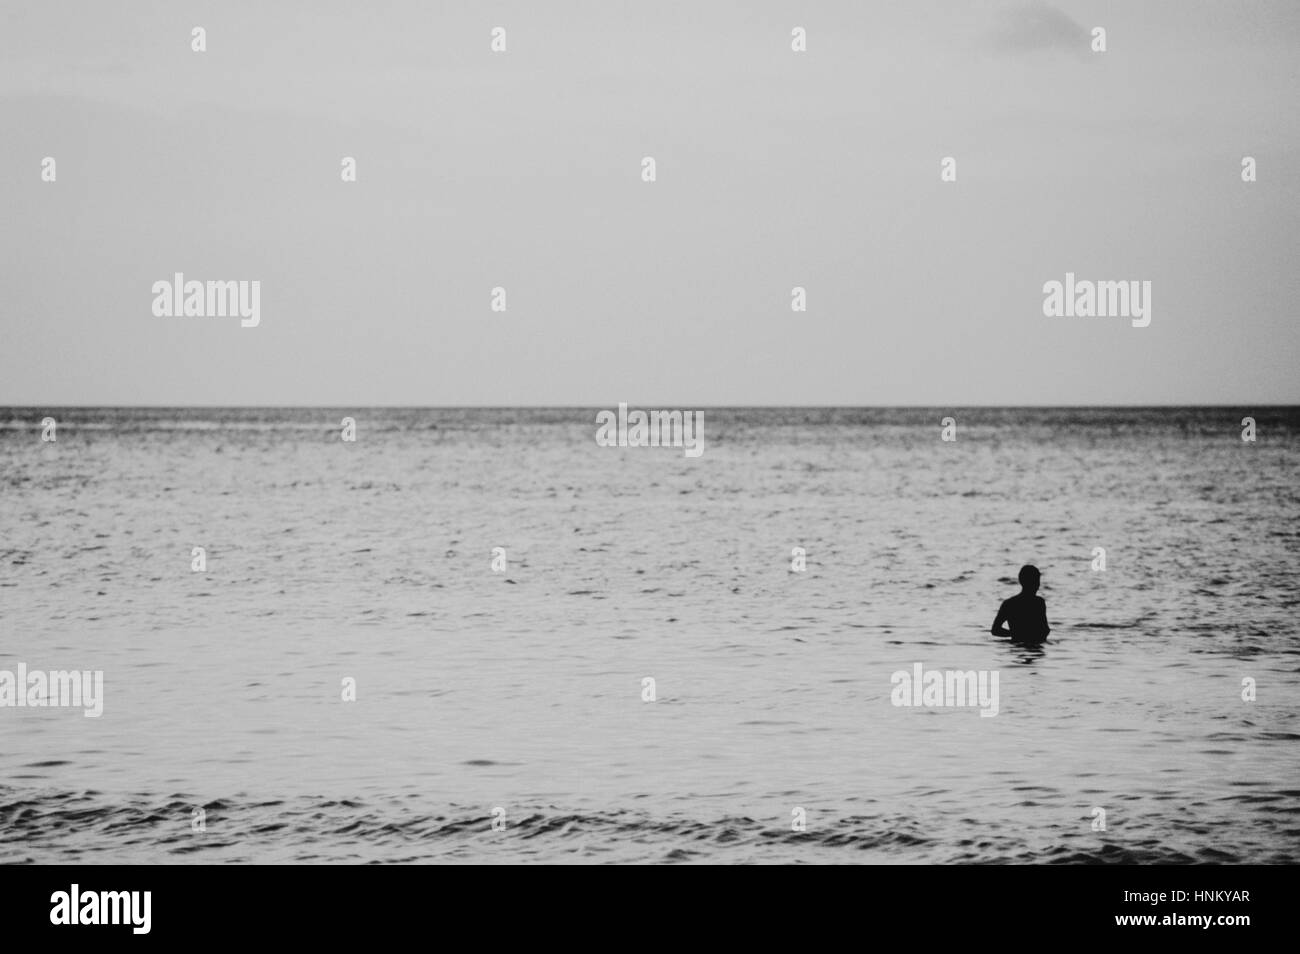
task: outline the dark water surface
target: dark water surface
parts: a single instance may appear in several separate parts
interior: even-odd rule
[[[705,409],[704,456],[688,460],[680,449],[597,447],[594,409],[523,410],[0,408],[0,668],[103,670],[103,716],[56,708],[0,708],[0,861],[477,861],[1292,862],[1300,858],[1300,491],[1300,412],[1295,409]],[[999,711],[892,706],[891,674],[915,666],[999,673]],[[1023,562],[1040,566],[1053,639],[1036,651],[993,640],[987,629]],[[357,442],[339,441],[341,417],[357,418]],[[59,420],[56,443],[39,441],[43,416]],[[940,441],[940,418],[956,417],[958,441]],[[1240,440],[1243,416],[1257,419],[1258,442]],[[194,546],[207,549],[207,572],[190,571]],[[807,571],[791,571],[792,547],[806,548]],[[356,702],[341,701],[342,679],[356,679]],[[509,566],[493,573],[491,548],[500,546]],[[1106,548],[1106,571],[1092,570],[1094,547]],[[644,678],[655,679],[656,702],[642,702]],[[1257,700],[1242,701],[1244,678],[1256,680]],[[804,809],[807,831],[791,831],[795,809]],[[207,830],[190,830],[198,806]]]

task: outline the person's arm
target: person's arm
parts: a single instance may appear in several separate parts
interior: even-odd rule
[[[1004,629],[1003,626],[1007,618],[1005,603],[1000,606],[996,617],[991,628],[991,634],[998,637],[1010,637],[1011,633],[1009,629]]]
[[[1045,601],[1040,600],[1041,616],[1041,625],[1044,639],[1050,634],[1051,630],[1047,619],[1046,612]]]

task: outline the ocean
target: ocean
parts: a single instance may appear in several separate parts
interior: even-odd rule
[[[0,707],[0,863],[118,862],[1293,863],[1300,859],[1300,491],[1300,408],[704,408],[704,453],[693,459],[674,447],[598,447],[595,409],[133,408],[0,408],[0,669],[103,671],[102,715],[71,707]],[[935,670],[997,674],[997,707],[896,704],[895,674]],[[1023,563],[1039,566],[1052,636],[1038,648],[995,639],[988,630]],[[356,441],[340,439],[342,418],[356,420]],[[44,417],[56,419],[55,441],[41,440]],[[1242,441],[1244,416],[1256,420],[1256,440]],[[942,418],[954,418],[956,440],[942,440]]]

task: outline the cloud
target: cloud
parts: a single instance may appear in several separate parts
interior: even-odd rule
[[[1090,47],[1091,31],[1064,13],[1042,2],[1031,2],[1004,8],[992,33],[992,44],[1000,51],[1015,54],[1045,51],[1056,51],[1088,54]]]

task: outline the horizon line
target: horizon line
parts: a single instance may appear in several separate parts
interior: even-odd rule
[[[871,410],[875,409],[916,410],[941,408],[1074,410],[1109,409],[1114,410],[1185,409],[1300,408],[1300,403],[1276,403],[1268,402],[1125,404],[982,404],[942,403],[910,404],[697,404],[691,405],[656,402],[615,402],[625,404],[631,409],[645,408],[686,410],[735,409]],[[389,410],[584,410],[609,407],[608,404],[281,404],[104,404],[9,404],[0,402],[0,407],[13,410],[69,408],[78,409],[120,410],[151,409],[226,410],[263,409],[326,410],[357,408]]]

